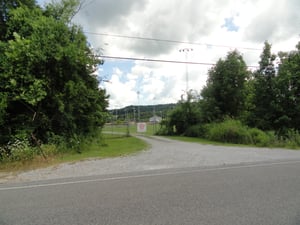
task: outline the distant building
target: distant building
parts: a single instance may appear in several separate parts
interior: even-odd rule
[[[151,117],[149,120],[150,123],[160,123],[162,120],[162,118],[158,116],[154,115],[156,116]]]

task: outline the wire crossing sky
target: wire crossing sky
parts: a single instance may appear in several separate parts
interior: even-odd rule
[[[92,35],[96,35],[113,37],[122,38],[133,39],[147,41],[152,41],[165,42],[177,44],[199,45],[201,45],[213,47],[227,48],[236,49],[241,49],[257,51],[262,51],[262,49],[260,48],[247,47],[237,46],[219,45],[207,43],[191,42],[186,41],[170,40],[156,38],[142,37],[130,36],[126,35],[114,34],[102,33],[98,33],[86,31],[84,33]]]
[[[187,0],[183,1],[169,0],[160,1],[140,0],[83,0],[79,12],[73,17],[72,22],[81,26],[95,52],[103,57],[105,63],[100,65],[96,74],[100,80],[107,80],[111,82],[101,82],[100,88],[105,88],[110,96],[110,108],[120,108],[125,106],[138,104],[145,105],[168,103],[174,103],[178,101],[186,88],[186,75],[188,75],[188,87],[199,93],[206,84],[208,70],[221,58],[225,58],[229,51],[238,50],[242,55],[250,71],[258,66],[259,58],[266,40],[271,43],[273,52],[294,50],[299,40],[300,16],[300,7],[299,0],[280,0],[275,2],[271,0],[222,0]],[[187,53],[178,50],[188,48],[194,50]],[[38,0],[41,5],[49,0]]]

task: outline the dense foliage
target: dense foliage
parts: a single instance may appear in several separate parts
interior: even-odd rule
[[[106,116],[106,109],[108,105],[107,96],[104,90],[99,90],[97,78],[92,74],[97,66],[101,62],[90,49],[86,39],[80,27],[72,24],[70,20],[76,9],[77,0],[63,1],[59,4],[51,3],[44,10],[32,4],[32,1],[6,1],[1,7],[2,12],[1,29],[6,32],[1,31],[0,52],[0,145],[4,146],[16,139],[29,140],[29,144],[36,145],[47,143],[59,137],[68,142],[76,141],[81,136],[86,136],[91,134],[100,126],[104,124]]]
[[[206,86],[202,90],[201,97],[197,102],[193,102],[193,108],[188,100],[184,103],[180,102],[176,108],[169,114],[168,120],[164,121],[161,133],[203,137],[214,140],[224,141],[228,141],[236,143],[251,143],[261,145],[266,145],[266,143],[275,143],[274,139],[286,142],[292,139],[295,144],[299,143],[300,117],[300,43],[296,46],[296,50],[289,52],[280,52],[276,55],[271,53],[271,44],[265,42],[263,50],[260,57],[259,67],[256,71],[252,72],[248,70],[241,54],[236,51],[229,52],[225,59],[220,59],[214,67],[210,69]],[[196,115],[196,117],[188,116],[187,111],[191,115]],[[275,64],[276,59],[279,64],[277,67]],[[193,110],[192,114],[189,110]]]
[[[229,52],[225,60],[221,59],[217,62],[216,66],[209,71],[207,83],[203,89],[201,93],[202,97],[201,107],[203,110],[203,115],[206,122],[222,120],[225,117],[231,117],[235,118],[240,116],[241,112],[244,110],[245,98],[245,84],[249,74],[247,70],[246,64],[243,59],[242,55],[236,51],[232,51],[234,52]]]
[[[21,6],[25,6],[29,8],[30,9],[36,8],[35,0],[1,0],[0,3],[0,40],[8,40],[9,38],[7,35],[7,30],[8,26],[7,22],[10,20],[11,12],[12,10],[17,8]]]

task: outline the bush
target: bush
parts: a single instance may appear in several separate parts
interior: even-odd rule
[[[272,144],[275,138],[273,134],[271,133],[266,133],[263,131],[257,128],[252,128],[248,130],[248,131],[251,137],[252,144],[256,145],[260,147],[264,147],[268,146]]]
[[[170,125],[170,121],[166,120],[162,120],[160,124],[160,126],[158,130],[155,134],[158,135],[174,135],[175,133],[173,126]]]
[[[66,138],[62,136],[54,134],[55,133],[48,132],[50,133],[47,133],[48,138],[47,143],[48,145],[52,145],[56,146],[58,152],[66,152],[68,151],[68,147]]]
[[[291,129],[293,130],[288,130],[287,132],[287,136],[285,140],[285,143],[286,147],[292,148],[296,148],[300,146],[300,136],[299,131],[295,130]]]
[[[52,144],[43,144],[42,143],[41,148],[43,151],[46,157],[49,157],[54,156],[58,154],[59,150],[56,145]]]
[[[223,122],[219,123],[206,124],[206,128],[207,132],[205,137],[210,140],[228,143],[243,144],[252,144],[261,147],[271,147],[294,148],[299,148],[300,144],[300,133],[295,130],[287,130],[286,135],[284,136],[279,136],[273,131],[265,132],[259,129],[255,128],[249,128],[243,125],[240,121],[228,119]]]
[[[8,160],[10,156],[10,152],[8,148],[6,147],[8,146],[0,146],[0,162],[3,162],[8,161]]]
[[[15,161],[28,161],[33,159],[37,154],[37,150],[29,144],[28,140],[24,139],[22,140],[18,139],[14,139],[14,140],[10,142],[5,146],[1,147],[0,152],[0,160],[4,162]]]
[[[248,131],[248,128],[241,123],[241,122],[237,120],[228,119],[224,121],[225,122],[208,124],[206,126],[207,133],[206,131],[206,138],[213,141],[223,142],[227,143],[244,144],[252,144],[251,137],[251,136]]]
[[[184,132],[184,136],[193,137],[204,137],[206,132],[206,126],[204,125],[198,124],[196,125],[195,125],[188,127],[186,131]]]

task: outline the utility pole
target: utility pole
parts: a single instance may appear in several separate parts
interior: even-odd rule
[[[157,116],[156,115],[155,106],[155,102],[154,102],[156,99],[154,96],[153,101],[153,117]]]
[[[136,118],[135,109],[133,106],[133,116],[134,120],[133,118],[134,124],[136,122]]]
[[[139,99],[140,91],[137,91],[138,103],[138,120],[137,118],[138,122],[140,122],[140,106]]]
[[[188,94],[189,88],[189,82],[188,67],[188,61],[187,63],[188,57],[188,53],[194,50],[191,48],[182,48],[184,49],[180,49],[179,52],[184,52],[185,54],[185,58],[186,64],[185,62],[186,68],[185,67],[186,71],[186,94]]]

